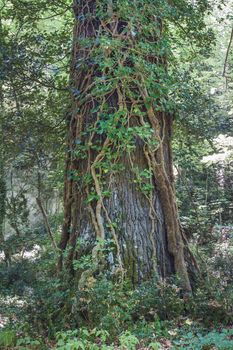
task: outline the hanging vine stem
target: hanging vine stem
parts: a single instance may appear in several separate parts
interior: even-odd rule
[[[99,180],[95,170],[97,164],[101,162],[104,158],[106,153],[106,149],[107,149],[111,146],[111,142],[107,137],[103,145],[102,150],[96,157],[90,168],[93,180],[94,180],[95,188],[98,197],[95,214],[90,204],[89,207],[91,214],[93,223],[96,231],[97,237],[98,237],[104,240],[105,238],[104,221],[101,214],[101,210],[103,209],[109,226],[114,240],[116,245],[117,253],[117,259],[119,264],[121,275],[121,280],[123,283],[125,272],[122,261],[120,252],[120,248],[117,236],[112,222],[110,218],[107,210],[104,204],[102,192]],[[88,143],[90,146],[94,136],[93,132]],[[96,126],[99,119],[97,117],[97,121],[95,124]],[[102,107],[100,110],[102,111]],[[105,103],[105,98],[104,101]],[[102,105],[103,107],[103,102]]]
[[[152,191],[150,191],[150,195],[148,199],[149,200],[150,210],[149,216],[150,216],[152,226],[151,229],[150,234],[153,250],[153,259],[154,271],[158,273],[157,265],[156,263],[157,259],[156,246],[153,237],[155,230],[155,221],[159,221],[158,215],[156,213],[154,206],[154,200]],[[144,152],[148,165],[149,169],[153,172],[153,167],[148,153],[146,150],[146,146],[144,146]],[[153,185],[153,180],[151,175],[150,180],[151,188]],[[163,271],[164,273],[165,269],[163,266]]]
[[[95,169],[97,163],[104,159],[105,153],[105,148],[107,148],[111,142],[108,138],[107,138],[104,143],[102,150],[97,156],[91,166],[91,173],[94,181],[96,193],[97,193],[98,197],[96,208],[96,218],[98,225],[99,230],[98,231],[98,236],[103,239],[105,239],[105,233],[103,219],[101,214],[101,210],[103,206],[103,200],[101,188],[97,176]]]

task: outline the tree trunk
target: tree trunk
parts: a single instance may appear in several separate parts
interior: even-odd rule
[[[154,6],[145,4],[144,12],[139,11],[136,2],[132,2],[132,12],[128,11],[127,6],[122,9],[118,2],[103,1],[101,5],[95,0],[81,0],[74,3],[74,13],[77,20],[74,29],[73,55],[71,73],[72,99],[72,111],[68,124],[68,153],[66,166],[64,202],[65,206],[65,216],[60,247],[62,251],[69,248],[68,265],[77,257],[76,245],[79,238],[82,247],[93,249],[97,238],[104,240],[111,239],[114,243],[114,251],[108,253],[106,264],[111,271],[120,271],[123,277],[128,276],[134,285],[155,275],[165,278],[175,273],[179,275],[184,290],[191,291],[190,283],[184,256],[184,242],[181,231],[175,197],[173,182],[171,145],[172,117],[162,105],[164,83],[161,76],[166,75],[166,58],[163,53],[158,53],[158,46],[162,43],[163,27],[160,18],[155,19],[153,11]],[[130,14],[133,12],[138,24],[135,28]],[[58,266],[62,268],[62,256]]]
[[[4,143],[5,142],[4,137],[4,108],[3,101],[4,103],[3,85],[1,81],[0,86],[0,106],[1,110],[0,125],[0,250],[3,250],[6,258],[8,257],[8,253],[7,250],[4,250],[4,241],[5,241],[4,232],[4,226],[6,211],[6,183],[5,164]],[[4,47],[3,32],[1,17],[0,19],[0,48]]]

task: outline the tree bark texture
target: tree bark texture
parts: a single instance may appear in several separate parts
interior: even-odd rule
[[[96,238],[111,239],[114,243],[114,251],[108,254],[107,261],[109,269],[117,268],[135,285],[155,275],[165,278],[175,273],[179,275],[183,288],[189,292],[191,288],[184,255],[184,243],[178,217],[173,181],[171,142],[172,124],[172,117],[169,113],[156,109],[147,81],[150,77],[135,67],[141,54],[137,54],[137,37],[125,18],[120,18],[111,1],[106,1],[105,6],[94,0],[79,0],[74,3],[75,19],[71,74],[72,100],[72,112],[68,121],[68,153],[66,163],[64,203],[65,215],[60,247],[63,252],[69,247],[68,265],[77,257],[77,240],[81,240],[84,246],[94,247]],[[143,60],[154,66],[167,66],[164,56],[154,56],[149,53]],[[152,46],[155,40],[160,40],[163,34],[162,22],[158,19],[156,23],[158,36],[147,35],[147,40]],[[130,74],[116,76],[119,69],[126,69]],[[147,11],[147,19],[155,22],[154,16]],[[111,45],[114,41],[119,47],[119,54]],[[61,270],[63,263],[61,256],[59,264]],[[110,115],[112,122],[109,128]],[[135,51],[135,59],[131,58]]]

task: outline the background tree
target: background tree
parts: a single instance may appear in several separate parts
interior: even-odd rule
[[[66,1],[49,4],[45,1],[40,2],[8,1],[1,1],[1,133],[3,140],[1,144],[1,165],[4,161],[4,170],[1,166],[2,178],[6,190],[1,192],[1,198],[2,208],[5,208],[5,231],[3,235],[4,244],[10,247],[13,254],[26,247],[31,247],[40,240],[39,232],[43,234],[43,221],[36,219],[41,215],[36,202],[36,197],[40,197],[45,209],[50,213],[56,199],[61,204],[61,191],[63,176],[62,167],[63,163],[65,114],[67,109],[67,101],[68,90],[67,81],[69,65],[68,63],[71,32],[67,30],[66,25],[70,19],[70,9]]]

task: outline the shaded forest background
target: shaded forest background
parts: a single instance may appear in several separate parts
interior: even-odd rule
[[[193,293],[188,296],[183,295],[179,275],[162,280],[156,276],[133,287],[128,279],[122,281],[117,273],[101,272],[80,280],[80,275],[96,266],[95,257],[89,252],[79,255],[82,241],[78,240],[75,246],[76,258],[72,262],[72,277],[68,268],[58,272],[59,246],[64,218],[64,205],[63,201],[65,162],[69,150],[67,146],[67,128],[72,108],[72,101],[79,99],[80,92],[73,86],[70,71],[73,41],[73,23],[83,23],[83,15],[75,12],[71,3],[65,0],[45,1],[1,0],[0,31],[1,62],[0,85],[1,106],[0,121],[0,270],[0,348],[7,349],[202,349],[233,349],[232,313],[233,297],[232,291],[233,261],[232,239],[233,229],[233,172],[232,36],[233,13],[231,1],[156,1],[166,28],[166,34],[160,49],[166,55],[168,75],[164,81],[164,90],[160,95],[160,101],[174,117],[174,127],[172,142],[174,164],[173,168],[180,221],[199,271],[193,283]],[[112,240],[99,241],[97,254],[109,257],[114,249]],[[143,14],[143,6],[154,8],[154,1],[137,1],[139,12]],[[99,84],[96,95],[106,93],[106,84]],[[129,7],[129,1],[120,1],[123,11]],[[81,145],[77,144],[80,160],[84,151]],[[70,255],[68,249],[63,252],[64,261]],[[138,182],[143,183],[145,174],[140,174]],[[96,197],[87,197],[90,202],[95,201]],[[144,28],[146,37],[148,28],[146,23]]]

